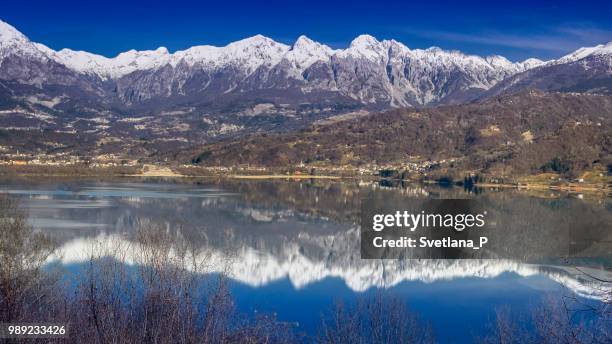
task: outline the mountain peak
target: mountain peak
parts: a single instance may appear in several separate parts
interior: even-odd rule
[[[167,48],[163,46],[158,47],[155,51],[157,52],[157,53],[166,55],[170,53],[169,52]]]
[[[329,60],[330,56],[335,52],[331,48],[327,46],[312,40],[304,35],[301,34],[284,57],[288,60],[292,62],[295,68],[298,72],[300,74],[307,68],[316,62]]]
[[[356,37],[351,43],[349,48],[343,51],[343,55],[348,55],[359,58],[366,58],[370,60],[378,60],[386,54],[385,49],[381,42],[374,37],[367,34],[363,34]]]
[[[350,44],[351,49],[352,48],[360,48],[364,47],[367,48],[376,45],[380,43],[376,38],[368,34],[362,34],[353,39],[353,40]]]
[[[115,58],[136,58],[144,56],[151,56],[149,57],[162,56],[169,55],[168,49],[164,47],[160,47],[154,50],[143,50],[141,51],[132,49],[126,52],[121,53]]]
[[[291,51],[302,51],[310,55],[331,55],[335,51],[328,46],[312,40],[305,35],[301,35],[294,43],[291,48]]]
[[[390,48],[401,52],[406,52],[411,50],[404,44],[400,42],[393,39],[389,40],[387,40],[383,41],[383,44],[385,44],[389,46]]]
[[[525,69],[529,69],[537,67],[542,65],[546,63],[546,62],[536,58],[529,58],[521,62],[521,65],[523,65]]]
[[[283,45],[277,42],[272,39],[267,37],[260,34],[245,38],[231,43],[226,46],[229,47],[240,47],[261,46],[272,46]]]
[[[15,40],[28,41],[27,37],[24,35],[11,25],[1,20],[0,21],[0,42],[10,41]]]
[[[296,40],[292,46],[292,49],[301,49],[306,48],[306,49],[319,46],[320,44],[312,40],[306,36],[304,35],[300,35],[297,40]]]
[[[444,51],[444,50],[437,46],[432,46],[424,50],[427,52],[432,53],[443,53]]]

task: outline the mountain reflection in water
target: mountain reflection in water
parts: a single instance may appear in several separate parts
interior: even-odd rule
[[[512,274],[515,287],[541,293],[563,289],[588,299],[601,300],[610,290],[610,285],[599,280],[612,280],[609,254],[598,259],[574,262],[580,269],[558,262],[543,264],[527,264],[506,260],[360,260],[359,225],[360,198],[373,193],[383,197],[442,198],[478,197],[522,221],[532,221],[536,230],[554,230],[567,215],[582,214],[598,218],[602,224],[612,224],[612,203],[610,199],[583,200],[565,195],[542,194],[534,196],[511,190],[471,193],[462,189],[408,184],[397,187],[382,187],[376,183],[303,181],[299,182],[271,181],[217,181],[213,180],[172,182],[164,181],[56,181],[6,180],[0,183],[0,191],[20,199],[35,227],[47,232],[60,243],[60,253],[53,259],[69,266],[85,263],[92,246],[112,248],[122,247],[123,258],[137,265],[139,258],[130,255],[135,230],[146,223],[163,223],[173,235],[179,236],[200,247],[197,258],[208,261],[208,273],[225,272],[228,263],[231,277],[235,282],[248,288],[236,288],[256,299],[258,291],[266,295],[287,281],[293,291],[313,290],[312,294],[300,296],[308,299],[317,298],[317,286],[332,283],[334,287],[326,288],[322,303],[328,303],[338,291],[337,297],[346,297],[346,290],[356,294],[373,289],[402,289],[424,307],[441,302],[429,294],[420,294],[413,282],[428,284],[427,289],[434,290],[450,283],[462,288],[470,281],[469,291],[475,295],[487,288],[501,288],[497,282]],[[276,301],[260,298],[260,302],[283,317],[283,299]],[[482,304],[473,306],[492,309],[491,300],[481,300]],[[339,288],[334,281],[342,281],[346,288]],[[295,311],[286,311],[286,318],[294,316]],[[515,290],[516,295],[526,292]],[[612,238],[610,229],[607,241]]]

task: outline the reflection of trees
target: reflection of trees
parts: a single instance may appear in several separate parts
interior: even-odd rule
[[[258,238],[251,241],[272,241],[280,236],[292,237],[291,231],[282,231],[280,222],[289,219],[304,225],[293,225],[298,229],[313,233],[323,233],[320,223],[336,225],[326,227],[324,235],[329,235],[331,231],[345,230],[359,223],[361,200],[367,197],[386,199],[391,203],[400,203],[407,199],[423,200],[429,198],[473,198],[481,200],[486,207],[496,210],[495,216],[500,218],[505,223],[522,224],[527,230],[544,226],[550,233],[567,227],[568,219],[586,219],[592,223],[596,221],[609,227],[612,212],[599,204],[575,199],[551,199],[531,197],[513,190],[500,192],[488,190],[480,194],[469,193],[462,188],[442,188],[432,185],[398,183],[395,188],[382,187],[376,183],[323,181],[319,180],[285,181],[264,181],[206,180],[178,183],[175,189],[164,184],[160,186],[170,190],[187,190],[212,187],[220,191],[221,196],[203,197],[152,198],[146,197],[121,197],[113,199],[110,206],[85,209],[62,209],[59,216],[73,220],[101,224],[108,226],[85,229],[59,229],[54,231],[54,236],[62,234],[64,241],[71,236],[97,235],[102,227],[107,231],[132,232],[144,221],[165,222],[172,226],[181,225],[186,235],[192,232],[205,232],[212,241],[217,230],[234,232],[237,241],[256,233]],[[271,219],[268,225],[256,218],[257,212]],[[521,240],[524,235],[515,235],[514,239]],[[549,238],[556,238],[555,232],[550,234]],[[246,226],[257,230],[245,230]],[[611,204],[605,199],[602,204]],[[598,228],[594,225],[589,230]],[[509,247],[517,246],[509,243]]]
[[[574,199],[545,199],[529,197],[521,194],[507,194],[501,193],[496,195],[488,194],[479,198],[488,213],[488,217],[495,222],[495,229],[490,236],[491,242],[500,243],[495,247],[491,247],[498,252],[506,252],[507,257],[523,256],[527,258],[534,257],[564,257],[606,257],[611,251],[610,240],[612,236],[612,213],[602,205],[584,202]]]
[[[265,208],[289,208],[300,213],[309,215],[315,218],[330,218],[340,222],[355,223],[359,222],[360,195],[361,197],[365,190],[354,183],[329,182],[313,180],[311,181],[287,182],[274,181],[252,182],[239,183],[223,182],[222,186],[241,194],[245,204]]]

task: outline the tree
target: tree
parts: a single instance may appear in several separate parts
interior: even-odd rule
[[[42,270],[49,257],[55,252],[55,246],[51,240],[43,234],[35,231],[27,222],[25,214],[19,210],[16,202],[5,196],[0,196],[0,322],[11,322],[20,321],[32,316],[35,311],[41,303],[48,302],[49,289],[55,285],[51,275]]]

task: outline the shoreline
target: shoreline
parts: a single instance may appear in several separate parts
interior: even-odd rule
[[[224,174],[217,172],[213,172],[206,174],[186,174],[166,166],[147,164],[138,170],[127,171],[116,168],[51,168],[39,166],[31,166],[23,171],[19,168],[0,168],[0,178],[32,177],[83,178],[172,178],[183,179],[213,178],[243,180],[306,180],[310,179],[325,180],[353,180],[357,179],[372,180],[388,180],[396,182],[403,182],[433,184],[443,184],[436,180],[420,179],[403,179],[383,178],[376,176],[340,175],[323,174],[319,175],[301,174],[277,174],[273,173],[263,174]],[[559,185],[536,182],[531,183],[518,181],[518,183],[474,183],[473,187],[490,188],[500,188],[522,190],[548,190],[575,193],[600,193],[609,197],[612,193],[607,183],[579,183],[567,182]],[[462,184],[452,183],[456,188]]]
[[[331,180],[346,179],[353,179],[356,177],[342,176],[320,175],[309,175],[295,174],[287,175],[277,174],[279,175],[272,174],[267,175],[227,175],[226,178],[237,179],[261,179],[259,180],[268,179],[327,179]]]

